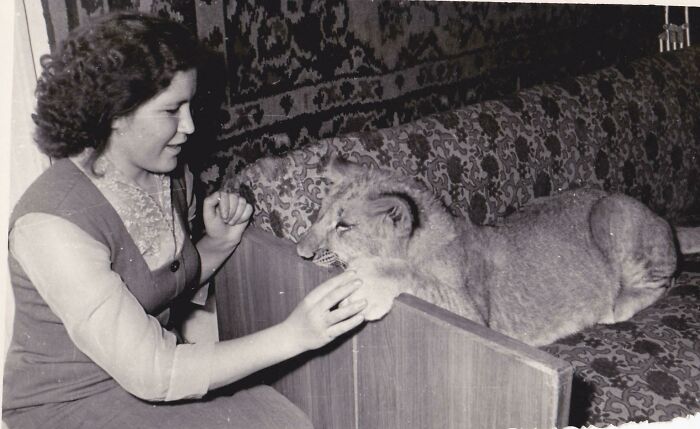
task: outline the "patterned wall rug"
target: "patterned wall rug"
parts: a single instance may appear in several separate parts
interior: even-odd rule
[[[46,12],[50,41],[54,46],[74,27],[93,16],[116,10],[136,9],[173,18],[189,26],[216,55],[209,70],[203,70],[196,116],[198,129],[187,152],[191,163],[209,189],[217,186],[227,169],[235,171],[265,154],[280,154],[322,137],[392,126],[433,113],[510,93],[519,88],[599,68],[616,61],[646,54],[656,49],[661,7],[457,2],[429,2],[350,0],[292,0],[263,2],[252,0],[42,0]]]

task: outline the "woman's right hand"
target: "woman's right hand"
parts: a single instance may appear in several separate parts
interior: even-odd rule
[[[360,300],[342,307],[337,307],[338,303],[348,297],[360,287],[362,282],[353,271],[347,271],[330,279],[313,289],[297,306],[283,323],[293,341],[300,346],[300,352],[316,349],[323,346],[339,336],[360,325],[365,320],[361,312],[367,305],[367,300]]]

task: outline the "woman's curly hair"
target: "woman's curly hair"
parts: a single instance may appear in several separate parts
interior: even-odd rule
[[[169,86],[175,73],[198,67],[204,56],[196,38],[182,25],[169,20],[139,13],[118,13],[104,16],[74,30],[53,54],[41,57],[43,71],[36,88],[37,108],[32,117],[37,126],[35,138],[41,150],[51,157],[62,158],[78,154],[87,148],[94,148],[93,160],[104,151],[112,131],[112,120],[130,114],[142,104]]]

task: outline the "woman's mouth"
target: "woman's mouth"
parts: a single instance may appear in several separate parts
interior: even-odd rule
[[[166,149],[175,154],[179,154],[181,150],[181,145],[168,145],[170,146],[166,146]]]

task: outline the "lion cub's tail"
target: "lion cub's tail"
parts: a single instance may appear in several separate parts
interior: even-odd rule
[[[700,253],[700,227],[676,227],[675,229],[678,242],[681,253],[683,254]]]

